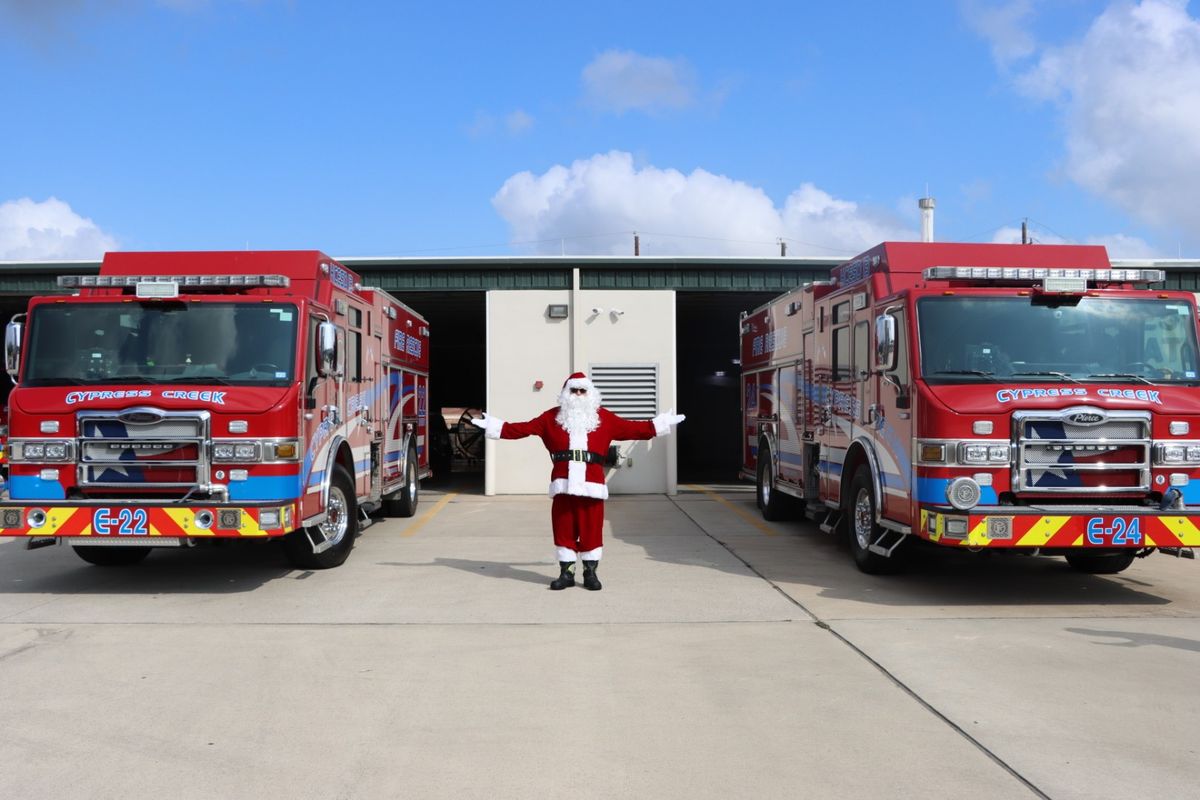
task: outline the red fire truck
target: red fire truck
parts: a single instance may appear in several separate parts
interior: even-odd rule
[[[1148,287],[1165,279],[1161,269],[1113,269],[1103,247],[886,242],[833,270],[830,281],[804,285],[741,317],[744,477],[756,480],[759,508],[766,519],[781,519],[794,503],[827,531],[845,532],[858,567],[871,574],[897,570],[899,554],[917,539],[953,548],[1063,555],[1074,568],[1090,573],[1115,573],[1156,550],[1189,557],[1200,542],[1200,393],[1195,296]]]
[[[102,566],[137,563],[155,547],[189,546],[222,538],[281,539],[291,562],[311,570],[343,563],[372,510],[410,517],[417,507],[419,480],[429,475],[427,438],[429,329],[422,317],[381,290],[363,287],[359,276],[319,251],[271,252],[109,253],[97,275],[59,277],[59,286],[77,290],[74,295],[37,297],[8,326],[5,345],[6,367],[16,383],[8,401],[8,498],[0,504],[0,535],[25,537],[30,547],[66,541],[83,560]]]

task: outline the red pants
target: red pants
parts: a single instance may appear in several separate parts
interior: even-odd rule
[[[604,501],[600,499],[563,494],[553,497],[551,514],[555,545],[559,549],[560,561],[573,560],[574,556],[563,558],[564,550],[582,553],[588,560],[599,560],[602,543],[602,532],[604,516]]]

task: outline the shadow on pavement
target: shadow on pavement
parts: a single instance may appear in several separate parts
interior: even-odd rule
[[[1081,628],[1065,628],[1069,632],[1089,636],[1109,637],[1121,639],[1125,641],[1095,641],[1094,644],[1105,646],[1126,647],[1158,646],[1194,652],[1200,652],[1200,640],[1166,635],[1125,631],[1116,631]]]
[[[508,563],[439,557],[430,562],[396,562],[392,561],[376,562],[382,566],[411,567],[447,567],[486,577],[534,583],[548,586],[550,581],[558,575],[517,568],[519,566],[538,566],[548,570],[547,564],[534,562],[518,565]]]
[[[275,543],[231,541],[222,545],[180,549],[156,549],[140,564],[124,567],[99,567],[82,562],[66,545],[29,552],[16,547],[4,549],[0,565],[0,594],[192,594],[221,594],[250,592],[269,582],[287,577],[303,580],[314,573],[295,570],[287,561],[281,547]]]
[[[1147,590],[1155,587],[1128,574],[1105,576],[1085,574],[1072,569],[1061,557],[959,552],[931,545],[914,547],[901,574],[870,576],[858,571],[843,537],[824,533],[813,524],[799,519],[776,523],[762,522],[752,493],[732,487],[712,487],[724,502],[694,492],[678,499],[652,507],[623,497],[605,509],[613,537],[644,549],[648,559],[745,575],[746,564],[802,603],[811,586],[821,598],[841,599],[883,606],[952,606],[1123,605],[1153,606],[1170,604],[1174,601]],[[733,556],[712,549],[715,542]],[[687,527],[680,527],[680,514],[687,520]]]

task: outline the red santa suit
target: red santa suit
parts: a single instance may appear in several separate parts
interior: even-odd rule
[[[553,462],[548,494],[554,499],[551,517],[559,562],[574,562],[577,555],[584,561],[599,561],[602,555],[603,501],[608,497],[604,461],[612,441],[648,440],[670,433],[671,425],[683,420],[683,416],[667,413],[646,421],[627,420],[602,407],[596,408],[596,417],[587,425],[567,428],[560,407],[555,407],[526,422],[508,423],[491,416],[485,416],[485,436],[494,439],[516,439],[539,435],[550,454]],[[591,382],[583,373],[574,373],[565,384],[560,401],[564,402],[571,388],[585,387],[598,401],[599,396]]]

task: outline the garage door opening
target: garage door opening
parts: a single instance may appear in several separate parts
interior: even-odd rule
[[[400,300],[426,318],[430,327],[430,390],[429,397],[431,464],[434,474],[431,485],[440,488],[453,487],[455,491],[483,492],[483,431],[468,422],[473,417],[478,417],[486,399],[486,296],[485,292],[465,291],[441,292],[408,291],[395,293]]]
[[[727,483],[736,481],[741,461],[740,433],[739,354],[740,313],[761,305],[776,296],[776,292],[678,292],[676,304],[679,412],[687,416],[686,422],[678,428],[678,483]]]

